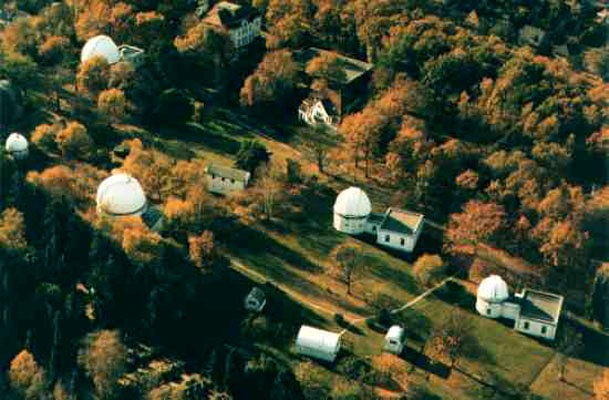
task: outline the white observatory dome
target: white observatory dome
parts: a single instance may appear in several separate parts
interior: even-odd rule
[[[118,47],[110,37],[103,35],[98,35],[88,40],[84,46],[81,53],[81,62],[85,62],[95,56],[100,56],[106,59],[109,64],[114,64],[120,60],[120,53]]]
[[[22,135],[18,133],[11,133],[6,140],[5,147],[6,151],[10,153],[14,157],[18,159],[26,157],[28,154],[28,142],[26,138]]]
[[[344,190],[338,195],[334,204],[334,213],[347,217],[367,217],[371,211],[371,203],[365,192],[359,188],[355,187],[351,187],[345,190]]]
[[[492,275],[482,280],[482,281],[478,287],[477,292],[477,297],[488,302],[495,303],[499,303],[503,302],[509,298],[509,292],[507,284],[500,276],[496,275]]]
[[[96,198],[98,212],[104,213],[111,216],[117,216],[140,215],[146,210],[147,203],[145,194],[141,186],[137,180],[128,174],[120,173],[107,178],[102,182],[98,188]]]

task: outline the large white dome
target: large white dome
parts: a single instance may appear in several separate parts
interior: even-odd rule
[[[114,64],[120,60],[120,55],[118,47],[110,37],[103,35],[98,35],[88,40],[84,46],[81,53],[81,62],[84,62],[95,56],[100,56],[106,59],[109,64]]]
[[[504,301],[509,298],[509,292],[507,284],[500,276],[496,275],[492,275],[482,280],[482,281],[478,287],[477,293],[477,297],[488,302],[499,303]]]
[[[98,212],[101,212],[113,216],[141,215],[145,210],[147,203],[145,194],[141,186],[137,180],[128,174],[121,173],[108,177],[102,182],[98,188],[96,198]]]
[[[351,187],[345,190],[344,190],[338,195],[334,204],[334,213],[348,217],[364,217],[369,215],[371,211],[371,203],[365,192],[359,188],[355,187]]]
[[[18,157],[23,155],[23,156],[27,155],[28,151],[28,142],[26,138],[22,135],[18,133],[11,133],[6,140],[5,147],[6,151],[13,155]]]

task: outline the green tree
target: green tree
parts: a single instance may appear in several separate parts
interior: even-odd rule
[[[123,91],[119,89],[112,88],[102,91],[99,95],[97,104],[98,106],[98,110],[107,117],[110,121],[119,122],[126,118],[130,110],[131,106]]]
[[[242,141],[239,149],[237,153],[235,163],[236,167],[243,169],[250,172],[254,172],[262,163],[267,163],[270,159],[270,154],[265,145],[253,139],[248,139],[243,141]]]
[[[609,263],[604,263],[597,269],[594,282],[592,296],[592,310],[594,319],[600,323],[605,329],[609,329]]]
[[[106,59],[100,56],[94,56],[80,65],[77,77],[77,82],[79,89],[84,91],[84,92],[92,97],[96,97],[99,92],[107,88],[110,71],[110,67]]]

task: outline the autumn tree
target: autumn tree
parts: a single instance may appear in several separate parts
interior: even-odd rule
[[[143,264],[145,264],[157,261],[161,258],[163,247],[161,236],[156,232],[149,230],[142,225],[138,225],[125,229],[123,233],[122,246],[126,254],[134,261]]]
[[[269,0],[266,6],[266,21],[272,35],[269,39],[273,39],[267,46],[274,49],[287,46],[291,48],[296,48],[304,43],[312,26],[313,9],[313,3],[309,0]]]
[[[398,384],[402,392],[407,392],[409,388],[411,379],[406,371],[406,366],[404,361],[394,354],[384,353],[372,358],[372,365],[375,377],[375,383],[384,387],[392,387],[394,383]]]
[[[290,101],[293,93],[297,85],[300,67],[294,60],[292,54],[289,50],[278,50],[267,53],[256,69],[253,74],[246,79],[240,93],[241,104],[248,107],[270,103],[281,104],[286,101]]]
[[[100,56],[94,56],[80,65],[77,77],[77,84],[79,88],[92,97],[94,97],[101,91],[107,88],[110,70],[110,67],[107,60]]]
[[[326,399],[329,395],[329,390],[324,384],[324,374],[320,367],[310,361],[305,361],[297,364],[294,370],[294,373],[303,390],[303,393],[306,400]]]
[[[594,319],[600,323],[605,329],[609,329],[609,263],[604,263],[597,269],[594,282],[592,296],[592,310]]]
[[[282,174],[278,166],[274,164],[261,167],[262,171],[258,171],[257,175],[260,176],[258,187],[261,195],[262,209],[265,217],[268,221],[273,218],[274,213],[277,203],[281,201],[282,195],[285,189],[282,183],[286,178],[285,174]]]
[[[352,285],[353,281],[359,276],[364,268],[365,263],[364,256],[360,247],[348,244],[342,244],[335,247],[329,255],[327,264],[328,266],[328,273],[347,285],[347,294],[351,295]]]
[[[447,358],[453,367],[461,356],[468,355],[473,355],[471,351],[474,350],[472,346],[474,339],[472,332],[471,321],[461,312],[452,312],[446,320],[432,332],[425,345],[426,353],[432,358]]]
[[[315,78],[324,80],[330,83],[341,84],[345,82],[347,77],[343,66],[340,60],[336,54],[328,52],[329,53],[324,52],[309,61],[306,67],[306,73]]]
[[[492,244],[505,225],[505,212],[502,206],[492,203],[486,203],[475,200],[472,200],[465,204],[462,212],[451,215],[445,235],[447,249],[454,253],[460,253],[473,254],[479,244]]]
[[[94,145],[93,141],[89,135],[85,126],[78,122],[73,121],[67,124],[67,126],[57,134],[56,139],[57,146],[65,158],[86,159],[90,155]]]
[[[171,186],[172,174],[172,163],[168,156],[158,151],[151,149],[145,149],[139,138],[129,142],[130,151],[123,164],[124,170],[137,178],[144,188],[147,194],[152,200],[157,201],[166,199],[174,188]]]
[[[110,22],[112,7],[110,0],[73,0],[72,5],[76,12],[75,28],[78,39],[83,42],[99,34],[108,34],[110,29]]]
[[[345,141],[349,151],[352,155],[356,170],[359,166],[359,161],[364,159],[365,165],[365,176],[369,177],[371,162],[378,147],[382,130],[385,125],[385,121],[382,115],[372,108],[367,107],[361,112],[349,115],[344,119],[339,127],[339,133],[345,137]]]
[[[445,271],[445,265],[442,259],[438,255],[424,254],[418,258],[413,267],[413,273],[418,282],[425,286],[438,282],[444,275]]]
[[[609,400],[609,368],[605,368],[599,377],[594,381],[593,385],[593,389],[595,397],[594,400]]]
[[[51,36],[41,43],[38,49],[39,56],[49,65],[59,64],[64,59],[68,52],[70,48],[70,42],[68,38],[61,36]]]
[[[0,244],[9,248],[16,249],[24,249],[27,245],[25,237],[25,226],[23,216],[21,212],[14,208],[6,208],[0,215]]]
[[[195,236],[193,235],[188,237],[189,251],[190,258],[197,268],[198,268],[202,271],[209,271],[213,266],[217,256],[215,246],[213,232],[206,230],[201,235]]]
[[[103,330],[87,335],[78,358],[79,363],[86,371],[92,380],[95,388],[96,393],[101,399],[110,398],[114,394],[117,388],[117,381],[125,371],[127,360],[127,349],[121,340],[119,332],[115,330]]]
[[[102,113],[112,121],[118,122],[126,118],[130,110],[131,106],[123,91],[119,89],[112,88],[102,91],[99,95],[97,103],[99,111]]]
[[[606,81],[609,80],[609,46],[594,48],[589,49],[584,52],[584,58],[583,58],[585,67],[591,72],[599,76]]]
[[[39,366],[33,356],[28,350],[24,349],[11,360],[8,376],[12,388],[22,396],[25,400],[36,400],[45,399],[48,394],[46,386],[47,386],[46,374],[43,368]]]

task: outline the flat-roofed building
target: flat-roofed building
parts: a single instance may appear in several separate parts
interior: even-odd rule
[[[227,194],[234,191],[243,190],[247,187],[250,179],[250,173],[240,169],[222,166],[214,164],[209,164],[206,168],[205,172],[206,172],[208,183],[208,190],[213,193],[220,194]]]

